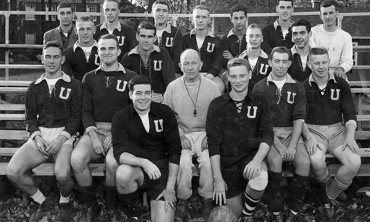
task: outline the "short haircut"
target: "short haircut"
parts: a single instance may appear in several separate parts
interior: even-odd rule
[[[147,85],[151,85],[151,83],[148,77],[144,75],[138,75],[134,77],[129,81],[128,86],[130,91],[133,92],[133,89],[135,85],[143,85],[141,84]]]
[[[326,8],[334,5],[336,12],[339,6],[338,2],[335,0],[325,0],[321,2],[320,7],[320,12],[322,7],[323,9],[323,7]]]
[[[200,62],[201,60],[200,53],[198,51],[191,48],[188,48],[184,50],[180,55],[180,63],[181,63],[183,55],[186,53],[184,52],[192,51],[196,53],[198,56]]]
[[[245,59],[241,58],[234,58],[230,60],[229,60],[227,64],[227,70],[229,71],[231,67],[241,66],[245,66],[249,72],[251,69],[250,63]]]
[[[117,49],[119,49],[119,44],[118,40],[116,36],[112,34],[104,34],[106,35],[102,35],[99,39],[98,42],[100,42],[102,40],[107,40],[111,39],[115,41],[116,43]]]
[[[117,3],[117,6],[119,10],[120,8],[120,1],[116,0],[104,0],[103,4],[104,6],[104,3],[109,2],[113,2]]]
[[[242,11],[246,14],[244,15],[247,16],[247,9],[244,5],[238,4],[235,5],[231,8],[230,13],[231,17],[233,17],[233,13],[235,12],[239,12]]]
[[[288,54],[288,60],[291,61],[292,59],[291,53],[290,50],[283,46],[280,46],[273,48],[269,57],[270,60],[272,60],[274,53],[278,53],[283,54],[285,53]]]
[[[62,2],[58,4],[57,8],[57,12],[60,10],[58,9],[65,8],[70,8],[71,10],[72,11],[73,11],[72,6],[70,3],[66,2]]]
[[[50,47],[55,47],[60,49],[62,57],[64,54],[64,49],[63,47],[59,42],[55,41],[50,41],[46,43],[43,47],[43,51]]]
[[[93,23],[94,25],[94,21],[90,16],[84,15],[81,16],[77,19],[76,24],[80,22],[89,22],[89,21]]]
[[[301,18],[301,19],[296,20],[291,26],[292,27],[301,26],[305,26],[308,33],[311,31],[311,24],[306,20]]]
[[[329,56],[328,51],[326,48],[320,47],[313,47],[315,48],[311,48],[311,49],[308,56],[309,58],[314,55],[325,55],[325,54]]]
[[[140,30],[142,29],[153,30],[154,32],[154,36],[156,36],[156,28],[153,23],[149,22],[143,22],[141,23],[140,23],[137,29],[137,33],[138,35],[140,34]]]
[[[276,3],[276,5],[280,5],[278,4],[282,1],[291,2],[292,6],[294,5],[293,0],[277,0]]]
[[[154,8],[154,7],[158,4],[166,5],[168,9],[169,13],[171,10],[170,4],[166,1],[162,0],[158,0],[154,2],[152,6],[152,12]]]
[[[207,6],[203,5],[198,5],[194,7],[193,12],[193,14],[195,10],[204,10],[208,11],[209,17],[210,15],[210,10]]]
[[[252,29],[256,28],[260,30],[262,34],[262,27],[259,25],[255,23],[252,24],[251,24],[247,27],[247,31],[248,29]]]

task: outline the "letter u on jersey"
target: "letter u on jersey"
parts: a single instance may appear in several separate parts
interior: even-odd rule
[[[95,56],[95,60],[94,61],[95,65],[99,66],[100,65],[99,58],[99,57],[96,53]]]
[[[125,45],[124,44],[124,42],[125,36],[117,36],[120,47],[121,46]]]
[[[208,42],[207,47],[207,52],[208,52],[212,53],[214,49],[215,45],[216,44],[212,43]]]
[[[156,132],[162,132],[163,130],[163,119],[158,119],[160,120],[154,120]]]
[[[251,114],[251,106],[248,106],[247,117],[253,119],[257,116],[256,115],[258,107],[254,106],[253,107],[253,114]]]
[[[154,64],[154,70],[156,71],[160,71],[162,68],[162,60],[153,60]]]
[[[269,67],[269,65],[265,64],[261,64],[259,72],[260,74],[265,75],[266,74]]]
[[[122,86],[120,86],[122,81],[121,80],[117,80],[116,90],[120,92],[124,92],[126,88],[127,82],[125,81],[123,81]]]
[[[287,101],[289,104],[293,104],[294,103],[294,99],[296,95],[296,93],[292,93],[289,91],[287,93]],[[291,99],[291,94],[292,94],[292,98]]]
[[[165,46],[168,47],[172,47],[173,45],[173,37],[166,37],[166,39]]]
[[[339,98],[340,93],[340,89],[331,89],[331,100],[338,100]],[[334,93],[336,90],[336,95],[334,98]]]
[[[67,93],[66,91],[65,95],[63,95],[65,90],[64,86],[63,88],[62,86],[61,89],[59,96],[61,99],[67,100],[69,97],[71,90],[70,88],[67,88]]]

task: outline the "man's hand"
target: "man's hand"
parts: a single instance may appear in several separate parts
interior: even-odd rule
[[[278,152],[282,158],[284,162],[287,158],[287,153],[288,151],[286,147],[279,141],[278,143],[274,143],[274,146],[275,148]]]
[[[226,195],[227,185],[223,179],[221,178],[222,179],[214,180],[214,184],[213,199],[215,202],[217,204],[221,206],[221,205],[226,204]]]
[[[201,146],[201,152],[202,152],[207,149],[208,149],[208,145],[207,136],[205,136],[202,141]]]
[[[341,77],[345,79],[347,79],[347,77],[343,67],[339,67],[335,69],[334,74],[337,76]]]
[[[162,102],[164,99],[163,95],[158,93],[153,93],[152,101],[154,102],[161,103],[162,103]]]
[[[286,161],[293,161],[294,158],[296,153],[296,147],[294,145],[290,145],[289,147],[288,145],[286,156]]]
[[[46,140],[45,140],[39,135],[38,135],[34,137],[34,141],[37,148],[39,152],[46,156],[47,156],[51,155],[45,151],[49,144],[48,144]]]
[[[165,206],[164,210],[166,214],[168,210],[168,204],[175,212],[176,210],[176,200],[177,202],[175,191],[174,189],[170,189],[166,188],[167,189],[164,189],[156,199],[157,201],[161,199],[160,198],[164,197],[165,202]]]
[[[320,149],[321,150],[325,149],[324,145],[318,142],[315,137],[310,134],[309,138],[305,141],[305,145],[308,153],[312,156],[313,155],[316,153],[316,149]]]
[[[192,149],[190,140],[184,135],[181,135],[180,137],[181,141],[182,149],[187,149],[191,150]]]
[[[99,155],[103,155],[105,156],[106,154],[105,149],[104,149],[102,140],[98,137],[96,133],[91,135],[90,134],[90,139],[92,144],[92,148],[94,152],[95,153]]]
[[[108,151],[112,146],[112,135],[110,134],[111,135],[106,136],[105,141],[104,139],[103,146],[104,148],[106,153],[108,153]]]
[[[51,155],[53,155],[57,153],[60,149],[63,144],[67,139],[67,137],[60,135],[52,141],[51,142],[46,148],[45,151]]]
[[[343,151],[347,148],[345,147],[349,147],[353,153],[359,155],[359,148],[353,137],[347,138],[349,137],[347,137],[342,147],[342,151]]]
[[[143,165],[144,170],[147,174],[151,180],[155,180],[160,178],[161,177],[161,173],[157,166],[150,161],[148,160],[146,160],[144,166]]]
[[[224,51],[223,52],[223,57],[226,59],[230,60],[234,58],[230,52],[226,50]]]
[[[249,180],[253,179],[258,176],[260,175],[262,168],[262,163],[258,161],[252,160],[246,166],[243,172],[243,176],[249,179]]]

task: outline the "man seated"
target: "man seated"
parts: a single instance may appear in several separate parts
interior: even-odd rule
[[[262,196],[267,185],[268,179],[267,167],[264,161],[273,142],[273,135],[272,122],[268,102],[265,96],[248,92],[248,82],[252,72],[251,68],[247,60],[238,58],[228,61],[228,77],[232,88],[231,92],[225,94],[213,100],[210,105],[207,117],[206,128],[214,182],[214,199],[217,204],[224,204],[228,205],[242,222],[253,221],[253,212]]]
[[[354,139],[356,127],[356,114],[354,102],[352,98],[350,87],[346,80],[329,72],[330,66],[329,52],[324,48],[312,48],[309,55],[309,59],[308,63],[313,73],[303,83],[306,93],[308,106],[306,122],[310,132],[322,146],[318,149],[317,147],[312,147],[309,151],[312,166],[311,171],[318,181],[326,187],[326,194],[324,208],[326,215],[331,219],[334,215],[334,210],[335,200],[342,192],[348,188],[359,169],[361,165],[361,158],[359,154],[359,148]],[[325,161],[325,153],[331,153],[342,163],[333,180],[330,176]]]
[[[213,188],[212,172],[208,153],[206,131],[205,129],[208,107],[212,100],[221,95],[216,85],[213,81],[201,76],[199,72],[203,64],[197,51],[192,49],[187,49],[181,55],[179,65],[184,75],[170,83],[164,95],[164,103],[172,109],[176,116],[179,127],[182,149],[178,175],[177,180],[177,196],[178,200],[177,207],[178,218],[184,221],[188,215],[188,206],[189,200],[192,194],[192,158],[195,154],[198,160],[200,173],[199,178],[199,186],[198,193],[201,197],[203,217],[207,222],[210,213],[213,208],[212,198]]]
[[[122,57],[121,63],[127,68],[134,71],[140,75],[145,75],[150,79],[151,85],[153,92],[153,102],[163,102],[163,95],[169,83],[175,79],[176,77],[172,60],[169,54],[165,48],[154,45],[154,43],[156,40],[156,27],[151,23],[147,22],[143,22],[138,26],[136,38],[139,43],[140,44]]]
[[[70,159],[75,139],[75,135],[80,127],[81,121],[81,107],[82,91],[79,82],[65,74],[61,70],[61,65],[64,61],[63,50],[63,46],[56,41],[52,41],[45,44],[43,48],[43,61],[45,72],[41,77],[30,84],[26,94],[26,109],[25,124],[30,136],[29,140],[19,148],[10,161],[7,167],[6,175],[13,184],[32,198],[36,204],[35,209],[31,215],[29,221],[32,222],[40,221],[43,217],[48,208],[46,199],[42,192],[38,189],[28,171],[38,166],[49,159],[49,157],[53,157],[55,164],[54,172],[56,176],[57,186],[60,192],[59,208],[55,221],[60,222],[67,222],[72,220],[70,212],[72,207],[70,199],[72,192],[74,183],[71,174],[71,170]]]
[[[156,222],[174,221],[174,216],[176,205],[176,200],[175,187],[179,161],[180,159],[181,145],[176,118],[172,111],[168,106],[158,103],[152,102],[152,92],[151,83],[148,77],[140,75],[131,79],[128,85],[130,92],[130,97],[133,101],[131,105],[118,112],[114,117],[112,123],[112,138],[114,149],[114,155],[119,165],[116,174],[116,181],[118,192],[124,196],[129,201],[134,202],[132,197],[140,189],[146,189],[150,201],[151,217],[151,221]]]
[[[291,63],[290,51],[284,47],[275,47],[272,51],[270,56],[269,63],[272,68],[272,72],[267,77],[256,84],[253,90],[254,93],[266,95],[270,104],[274,130],[274,144],[267,156],[269,171],[269,184],[266,190],[268,197],[273,197],[269,201],[269,207],[273,214],[273,221],[284,222],[282,213],[283,205],[282,186],[281,186],[283,162],[292,162],[295,168],[295,170],[291,184],[289,199],[289,205],[290,211],[285,221],[292,221],[299,212],[301,208],[301,204],[305,197],[309,186],[309,181],[310,161],[309,156],[301,136],[302,127],[306,116],[306,96],[303,86],[300,82],[293,80],[287,71]]]
[[[82,121],[85,132],[73,151],[71,158],[71,162],[75,179],[80,187],[81,194],[81,198],[86,207],[84,217],[85,221],[91,221],[99,214],[99,208],[95,194],[95,190],[92,185],[93,181],[90,169],[88,165],[90,162],[105,158],[106,170],[106,203],[111,221],[119,221],[118,203],[116,195],[115,178],[115,172],[118,165],[113,155],[111,129],[111,121],[115,113],[130,104],[127,84],[132,77],[136,76],[136,73],[126,69],[116,60],[120,52],[119,43],[117,37],[111,34],[106,34],[101,37],[98,42],[98,52],[101,64],[98,68],[86,74],[81,83],[83,92],[82,109]]]
[[[77,20],[76,25],[78,36],[78,41],[72,46],[66,49],[64,53],[66,58],[62,66],[62,70],[68,75],[73,77],[81,82],[85,74],[97,68],[100,64],[100,62],[97,51],[98,48],[97,43],[93,38],[95,30],[94,22],[90,16],[82,16]]]

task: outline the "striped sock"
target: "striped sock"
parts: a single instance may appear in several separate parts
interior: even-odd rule
[[[318,181],[326,187],[327,187],[331,184],[332,178],[331,178],[327,168],[326,168],[324,172],[321,174],[323,175],[315,176]]]
[[[253,212],[255,209],[260,200],[261,199],[255,199],[250,196],[245,192],[244,193],[242,198],[243,200],[243,208],[242,212],[243,216],[249,217],[252,216]]]
[[[329,199],[333,199],[335,200],[340,194],[341,193],[349,187],[352,182],[353,181],[346,181],[341,179],[336,176],[332,181],[332,183],[327,187],[326,192],[329,198]]]
[[[38,188],[37,191],[34,195],[30,196],[33,200],[39,204],[42,204],[46,199],[46,198]]]

